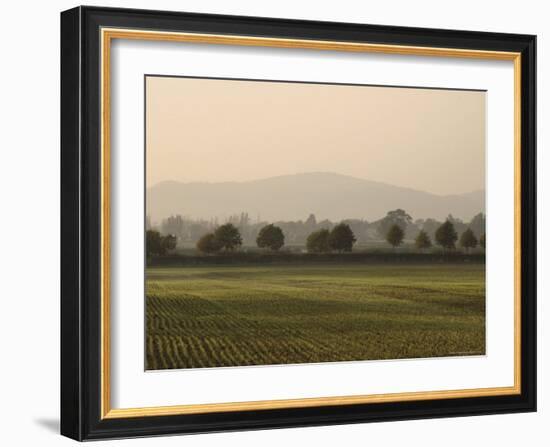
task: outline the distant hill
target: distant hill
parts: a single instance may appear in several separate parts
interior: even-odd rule
[[[188,217],[209,219],[217,216],[221,221],[231,215],[247,211],[252,220],[259,216],[264,221],[305,220],[311,212],[319,219],[328,219],[335,221],[348,218],[358,218],[372,221],[382,218],[390,209],[403,208],[415,219],[432,217],[440,220],[451,214],[467,221],[480,211],[485,212],[485,191],[481,190],[465,194],[441,196],[420,191],[333,173],[302,173],[304,174],[287,175],[252,181],[238,182],[204,183],[200,182],[186,183],[170,181],[162,182],[147,189],[147,213],[154,222],[176,213]]]

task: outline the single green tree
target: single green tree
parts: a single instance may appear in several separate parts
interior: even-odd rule
[[[461,247],[465,248],[468,253],[472,248],[474,248],[478,245],[478,241],[474,234],[474,232],[469,228],[468,227],[461,235],[459,243]]]
[[[442,246],[444,250],[455,249],[455,244],[458,238],[458,236],[453,224],[447,219],[435,232],[435,240],[438,245]]]
[[[485,250],[486,246],[486,233],[483,233],[480,237],[479,241],[479,245]]]
[[[432,246],[432,242],[427,232],[423,230],[421,230],[418,234],[415,240],[415,245],[417,249],[421,250],[428,249]]]
[[[404,230],[397,224],[393,224],[389,229],[386,235],[386,241],[395,248],[396,247],[402,244],[404,237]]]
[[[222,225],[215,230],[214,235],[216,239],[220,245],[220,247],[226,251],[232,251],[241,246],[242,244],[242,238],[238,229],[231,223],[226,224]]]
[[[330,233],[328,241],[330,248],[339,252],[351,252],[354,244],[356,240],[355,236],[349,225],[345,223],[340,223],[334,227]]]
[[[307,237],[306,244],[306,248],[308,252],[315,253],[322,253],[330,251],[330,247],[329,242],[330,233],[328,229],[322,229],[313,232]]]
[[[221,251],[221,246],[219,242],[213,233],[207,233],[198,240],[196,244],[196,248],[201,252],[207,254],[212,254]]]
[[[280,227],[276,226],[272,224],[270,224],[261,228],[261,229],[256,240],[258,247],[263,248],[269,248],[270,250],[277,251],[284,245],[284,236],[283,232]]]

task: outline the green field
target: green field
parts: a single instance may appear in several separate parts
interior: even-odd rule
[[[304,363],[485,354],[485,264],[466,264],[400,265],[393,264],[369,265],[272,265],[147,268],[146,287],[146,355],[147,369],[161,369]]]

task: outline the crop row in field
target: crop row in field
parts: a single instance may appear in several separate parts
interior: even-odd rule
[[[437,265],[406,266],[379,265],[223,266],[164,268],[149,268],[147,272],[146,294],[147,318],[146,355],[148,369],[186,368],[390,359],[476,354],[485,353],[485,282],[484,265]]]

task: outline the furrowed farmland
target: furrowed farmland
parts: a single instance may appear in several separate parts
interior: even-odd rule
[[[164,369],[307,363],[485,354],[485,264],[481,262],[467,263],[393,264],[349,264],[217,265],[148,267],[146,273],[146,365],[149,370]]]

